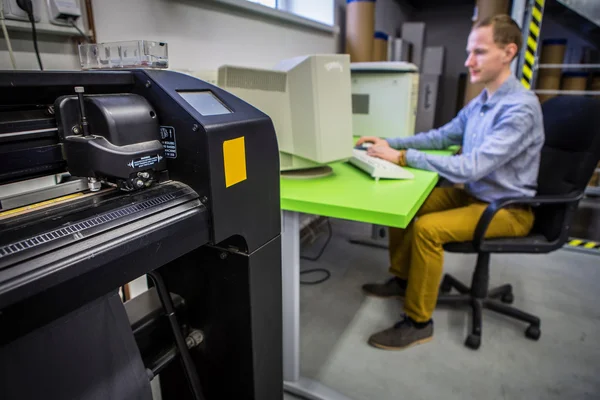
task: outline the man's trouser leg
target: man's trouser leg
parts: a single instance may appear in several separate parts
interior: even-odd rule
[[[405,229],[395,228],[389,228],[390,273],[402,279],[407,280],[409,275],[409,270],[411,263],[411,245],[413,237],[414,227],[414,219]],[[422,216],[431,213],[462,207],[468,204],[469,196],[464,190],[457,188],[435,188],[417,212],[416,217]]]
[[[430,320],[437,302],[439,285],[442,276],[444,251],[443,244],[453,242],[472,241],[474,234],[475,228],[481,216],[488,205],[469,196],[468,205],[443,211],[429,213],[421,216],[413,223],[410,241],[410,265],[408,272],[408,285],[404,303],[405,313],[416,322],[425,322]],[[490,224],[485,236],[489,238],[498,237],[515,237],[527,235],[532,227],[534,218],[533,213],[528,209],[513,208],[500,210],[495,216]]]

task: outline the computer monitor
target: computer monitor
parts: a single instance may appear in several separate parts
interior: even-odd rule
[[[264,69],[225,65],[219,68],[218,79],[218,86],[241,98],[264,112],[271,117],[277,134],[280,153],[280,168],[284,176],[309,177],[328,175],[332,170],[325,164],[349,159],[352,155],[353,142],[350,70],[350,60],[347,54],[318,54],[298,57],[282,61],[271,69]]]
[[[353,127],[356,136],[403,137],[415,135],[415,125],[418,102],[419,82],[419,74],[416,65],[405,62],[360,62],[351,64]]]

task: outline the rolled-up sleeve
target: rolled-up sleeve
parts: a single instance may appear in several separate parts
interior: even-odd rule
[[[479,180],[505,164],[532,144],[533,138],[529,133],[532,127],[534,110],[528,105],[514,105],[505,110],[495,123],[490,134],[486,135],[481,146],[466,154],[451,157],[426,154],[420,151],[411,149],[407,151],[406,157],[408,166],[437,172],[443,177],[455,183],[467,183]]]

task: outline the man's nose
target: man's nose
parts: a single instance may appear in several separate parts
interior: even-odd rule
[[[470,52],[465,62],[465,67],[470,67],[473,63],[473,58],[471,53]]]

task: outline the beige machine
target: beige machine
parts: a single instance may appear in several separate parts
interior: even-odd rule
[[[419,74],[417,68],[414,64],[403,62],[371,62],[367,63],[351,63],[353,122],[354,136],[407,137],[415,134],[415,127],[419,88]]]
[[[292,177],[311,177],[329,174],[332,170],[325,164],[349,159],[352,155],[353,142],[350,67],[349,55],[313,55],[298,57],[282,61],[272,69],[261,69],[236,66],[223,66],[219,68],[218,79],[218,86],[239,97],[269,115],[273,121],[278,140],[280,155],[280,168],[284,176]]]

